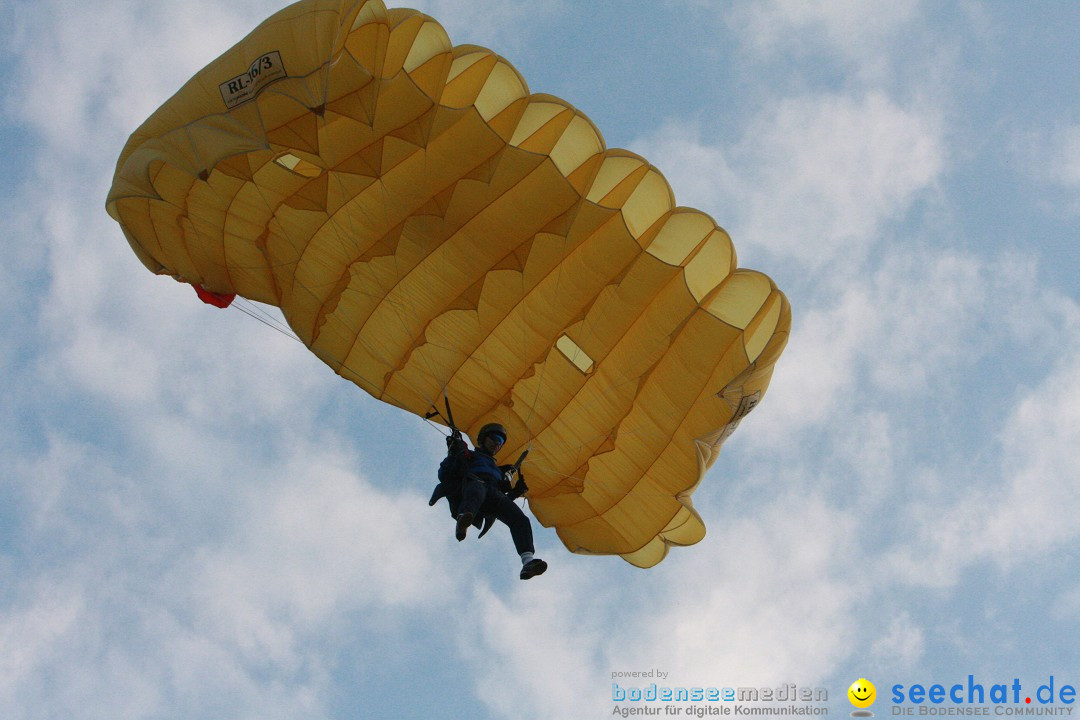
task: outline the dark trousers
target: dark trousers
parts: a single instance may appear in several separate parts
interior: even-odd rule
[[[534,552],[531,524],[528,518],[517,504],[497,489],[494,484],[473,476],[467,476],[463,483],[460,513],[469,512],[476,518],[492,515],[507,526],[510,530],[517,553]]]

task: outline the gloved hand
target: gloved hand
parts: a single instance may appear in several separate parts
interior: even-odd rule
[[[467,446],[461,435],[460,431],[455,429],[446,439],[448,454],[453,455],[459,454],[467,449]]]
[[[512,485],[510,491],[506,494],[512,499],[517,499],[528,492],[528,487],[525,481],[525,477],[523,472],[519,471],[516,485]]]

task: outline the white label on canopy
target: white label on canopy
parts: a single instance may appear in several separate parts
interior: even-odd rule
[[[263,55],[252,63],[247,71],[223,83],[219,87],[223,99],[226,105],[230,109],[255,97],[262,88],[274,81],[287,76],[279,51],[273,51]]]

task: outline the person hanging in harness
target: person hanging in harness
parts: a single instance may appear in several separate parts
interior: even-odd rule
[[[440,465],[438,473],[439,482],[428,504],[433,506],[442,496],[447,498],[451,514],[456,520],[456,540],[464,540],[470,525],[481,529],[479,537],[484,535],[496,519],[508,526],[516,549],[523,563],[519,578],[525,580],[546,572],[547,562],[534,556],[533,538],[530,520],[514,501],[528,490],[520,469],[521,458],[516,465],[497,465],[495,457],[506,442],[507,434],[503,426],[497,423],[488,423],[481,428],[476,440],[476,449],[470,450],[458,430],[452,427],[452,434],[447,438],[448,454]]]

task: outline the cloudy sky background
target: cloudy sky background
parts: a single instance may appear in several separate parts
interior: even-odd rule
[[[782,1],[544,2],[433,0],[412,3],[442,21],[454,42],[488,45],[512,60],[535,91],[564,96],[591,116],[612,146],[641,152],[666,174],[680,203],[710,212],[732,234],[742,265],[770,273],[793,302],[794,330],[765,402],[742,425],[693,499],[710,531],[704,541],[643,572],[617,559],[570,556],[550,530],[536,533],[549,574],[521,584],[506,529],[459,546],[445,510],[425,506],[443,438],[420,420],[378,403],[333,374],[297,342],[239,313],[203,306],[189,288],[145,272],[103,207],[117,157],[129,133],[185,80],[282,5],[264,0],[145,2],[130,0],[4,0],[1,140],[7,159],[0,209],[0,457],[0,718],[27,718],[585,718],[611,715],[611,671],[662,668],[673,686],[800,685],[828,687],[834,714],[848,713],[845,688],[862,675],[879,685],[881,715],[894,683],[1011,682],[1080,682],[1080,129],[1080,5],[1075,3]]]

